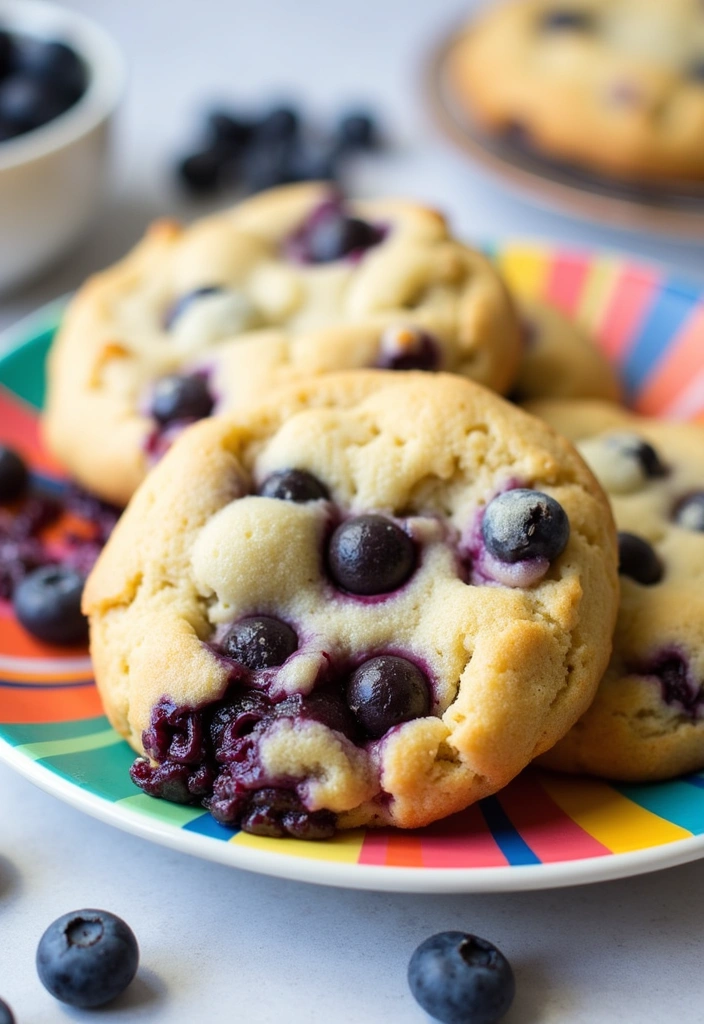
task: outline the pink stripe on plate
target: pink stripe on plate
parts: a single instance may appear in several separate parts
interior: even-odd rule
[[[704,366],[693,378],[687,386],[683,388],[673,401],[660,410],[660,415],[664,418],[682,421],[701,418],[704,413]]]
[[[654,269],[625,269],[617,281],[597,332],[601,346],[607,355],[615,362],[621,363],[636,340],[660,285],[661,275]]]
[[[506,866],[508,862],[487,826],[486,822],[477,805],[473,805],[466,810],[434,824],[422,831],[422,858],[424,867],[433,868],[473,868]]]
[[[576,313],[581,297],[585,281],[592,262],[588,257],[571,253],[564,253],[556,256],[551,265],[545,286],[544,295],[545,299],[567,315],[572,316]]]

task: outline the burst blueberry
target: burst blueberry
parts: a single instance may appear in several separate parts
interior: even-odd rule
[[[26,575],[15,588],[13,596],[13,609],[18,620],[28,632],[45,642],[61,645],[68,645],[86,642],[88,634],[88,623],[81,611],[81,600],[84,583],[84,577],[69,566],[45,565]]]
[[[626,576],[643,585],[655,585],[662,579],[664,572],[664,567],[660,558],[651,545],[644,538],[629,532],[623,531],[618,533],[619,573]]]
[[[614,434],[606,439],[606,445],[614,449],[637,462],[644,477],[651,479],[667,476],[667,467],[663,464],[657,451],[649,442],[635,434],[627,434]]]
[[[162,378],[155,383],[151,408],[152,416],[162,425],[178,421],[196,420],[209,416],[213,408],[214,402],[204,375],[196,374],[183,376],[174,374]]]
[[[428,683],[424,673],[413,663],[399,656],[383,655],[365,661],[351,676],[346,689],[347,701],[358,722],[368,736],[375,739],[381,737],[390,729],[404,722],[427,715],[430,710],[430,699]]]
[[[329,498],[329,492],[322,482],[306,470],[291,469],[276,471],[266,478],[260,488],[259,494],[264,497],[303,503]]]
[[[297,650],[298,640],[295,631],[283,621],[269,616],[262,615],[245,618],[234,624],[223,641],[223,649],[227,656],[252,670],[259,670],[279,666]]]
[[[6,503],[11,502],[20,497],[25,490],[28,482],[28,471],[25,463],[16,451],[0,443],[0,503]]]
[[[696,491],[686,495],[676,503],[673,513],[673,521],[682,528],[700,532],[704,532],[704,491]]]
[[[324,263],[336,261],[352,254],[360,254],[379,243],[383,239],[384,231],[359,218],[347,216],[340,208],[331,206],[325,214],[312,220],[306,234],[304,249],[305,259],[312,263]]]
[[[206,297],[222,293],[223,289],[217,285],[205,285],[192,290],[182,295],[171,304],[164,315],[163,323],[166,330],[172,329],[176,322],[189,307],[197,300]]]
[[[501,493],[488,504],[482,520],[482,536],[488,551],[500,561],[510,563],[536,558],[542,558],[552,561],[560,555],[567,545],[570,531],[569,520],[563,508],[555,499],[541,492],[523,488],[518,488]]]
[[[104,910],[84,909],[66,914],[56,920],[46,929],[37,947],[36,966],[41,982],[56,999],[74,1007],[91,1008],[102,1006],[113,1000],[127,988],[136,974],[139,960],[139,949],[135,935],[122,919]]]
[[[348,520],[336,528],[330,540],[328,551],[328,568],[333,581],[341,588],[357,595],[377,595],[387,593],[397,589],[407,581],[415,569],[417,558],[414,544],[410,537],[395,523],[383,516],[374,514],[366,514]]]
[[[515,994],[515,980],[509,962],[495,945],[477,936],[456,931],[449,931],[434,935],[419,945],[412,955],[408,969],[408,980],[413,996],[425,1011],[442,1024],[493,1024],[509,1010]]]

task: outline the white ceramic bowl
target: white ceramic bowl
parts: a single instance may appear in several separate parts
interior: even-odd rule
[[[83,16],[42,0],[0,0],[0,24],[12,32],[44,39],[58,39],[69,44],[87,64],[88,85],[85,93],[70,109],[45,125],[12,139],[0,142],[0,291],[10,288],[51,262],[86,229],[98,206],[105,178],[108,126],[123,92],[125,76],[123,60],[117,47],[105,32]]]

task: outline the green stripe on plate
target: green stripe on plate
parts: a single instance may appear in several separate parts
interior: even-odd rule
[[[181,828],[198,818],[204,815],[203,808],[176,804],[140,793],[119,800],[119,805],[139,812],[161,821]]]
[[[105,748],[123,742],[122,738],[112,728],[79,737],[51,740],[20,745],[17,750],[34,761],[65,754],[69,754]]]
[[[30,338],[26,344],[6,354],[2,360],[2,383],[17,395],[37,409],[43,408],[45,393],[45,378],[41,369],[58,324],[58,318]]]
[[[135,753],[126,742],[122,741],[109,746],[69,753],[64,753],[43,758],[41,763],[49,769],[90,792],[113,802],[134,794],[136,788],[129,777],[129,769],[135,758]]]
[[[63,722],[19,724],[0,724],[0,736],[15,746],[23,746],[29,744],[36,744],[56,740],[65,740],[82,737],[109,729],[109,724],[105,715],[87,719]]]

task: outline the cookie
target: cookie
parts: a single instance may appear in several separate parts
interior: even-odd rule
[[[85,596],[97,682],[110,720],[140,754],[131,775],[147,793],[179,801],[202,802],[221,823],[261,834],[320,837],[339,827],[390,824],[414,828],[451,813],[505,785],[530,759],[556,742],[588,706],[608,660],[617,596],[615,535],[608,503],[595,480],[571,446],[540,422],[486,390],[456,375],[358,371],[315,378],[284,388],[265,404],[199,423],[184,433],[137,491],[88,581]]]
[[[619,400],[620,389],[616,372],[596,344],[590,340],[581,328],[554,307],[538,301],[521,300],[518,307],[524,330],[524,352],[511,397],[518,402],[540,399],[602,399],[615,402]]]
[[[125,503],[142,478],[186,423],[263,397],[273,386],[313,374],[367,366],[445,370],[468,376],[501,392],[511,387],[522,347],[517,320],[501,280],[484,257],[453,239],[439,213],[406,201],[344,203],[327,185],[308,184],[272,190],[185,229],[173,223],[158,223],[122,262],[90,280],[71,303],[49,358],[45,435],[50,448],[82,484],[115,503]]]
[[[575,443],[609,495],[619,531],[622,594],[612,658],[592,706],[563,740],[542,759],[552,768],[622,780],[645,781],[669,778],[704,767],[704,469],[704,428],[700,425],[643,419],[604,403],[533,403],[530,408]]]
[[[463,33],[451,53],[449,71],[458,96],[478,123],[492,132],[503,133],[547,157],[594,173],[631,181],[660,182],[704,179],[704,154],[700,143],[704,122],[704,11],[700,0],[517,0],[488,8]]]

